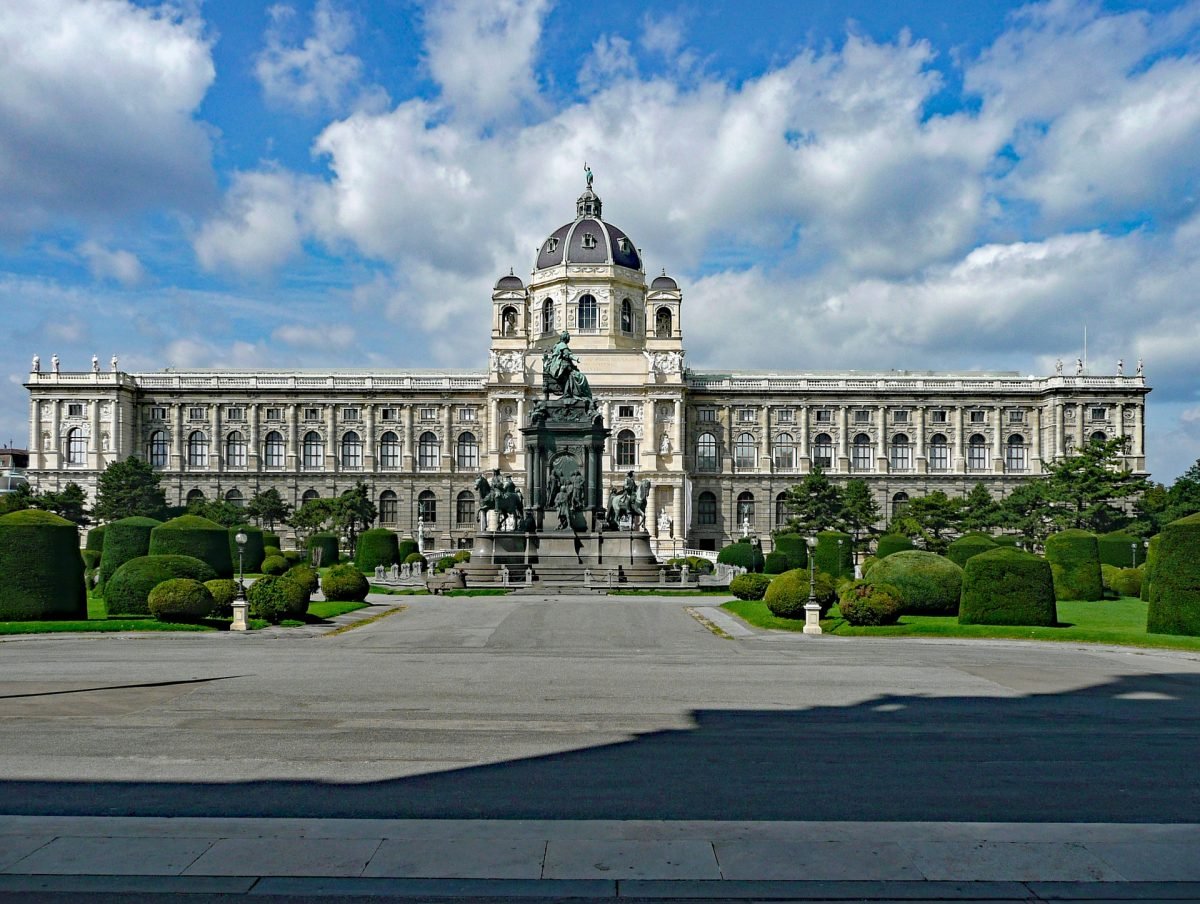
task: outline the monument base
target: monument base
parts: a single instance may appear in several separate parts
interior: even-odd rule
[[[589,586],[597,588],[614,583],[654,583],[659,581],[660,565],[652,549],[649,534],[644,531],[605,531],[575,532],[567,530],[549,530],[535,533],[485,531],[476,535],[470,561],[464,567],[469,585],[505,584],[519,586],[530,581],[540,583],[544,589],[571,590]]]

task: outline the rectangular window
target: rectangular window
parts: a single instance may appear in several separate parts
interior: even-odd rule
[[[188,416],[190,420],[204,420],[206,413],[206,409],[203,407],[190,407]]]
[[[1090,420],[1095,421],[1102,421],[1106,420],[1107,410],[1105,407],[1094,407],[1090,409]]]
[[[716,422],[716,410],[712,408],[703,408],[698,410],[698,420],[706,422]]]
[[[795,445],[788,444],[776,445],[774,449],[775,459],[775,467],[777,471],[791,471],[795,470],[796,464],[796,452]]]
[[[1010,424],[1019,424],[1025,422],[1025,410],[1013,409],[1008,412],[1008,419]]]
[[[795,423],[795,410],[790,408],[777,409],[777,421],[780,423]]]
[[[398,409],[389,407],[381,409],[381,419],[384,421],[394,421],[398,419]]]
[[[422,407],[419,413],[420,419],[428,421],[437,419],[437,409],[434,407]]]
[[[853,411],[853,423],[858,424],[866,424],[870,423],[870,411],[863,409],[857,409]]]
[[[67,412],[69,417],[83,417],[83,403],[70,403],[67,407]]]
[[[814,412],[816,423],[823,423],[827,424],[832,423],[833,417],[833,411],[826,409],[821,409]]]
[[[986,422],[986,412],[982,410],[971,410],[969,413],[969,422],[973,424],[981,424]]]
[[[232,407],[227,410],[227,420],[240,422],[245,420],[245,409],[238,407]]]
[[[458,409],[458,420],[461,422],[473,422],[477,420],[476,413],[476,409],[473,407],[463,407]]]
[[[153,420],[164,421],[167,419],[167,411],[166,407],[155,406],[149,409],[149,419]]]
[[[968,443],[967,466],[969,470],[976,471],[982,471],[987,469],[988,465],[988,447],[981,443]]]
[[[279,421],[283,419],[283,413],[281,408],[267,408],[265,411],[265,419],[273,421]]]
[[[948,412],[945,410],[933,410],[931,413],[931,424],[940,424],[944,425],[948,423]]]
[[[907,471],[912,469],[912,446],[906,443],[892,443],[890,450],[890,466],[893,470],[902,471]]]
[[[910,412],[907,410],[895,410],[892,414],[893,422],[899,424],[904,423],[908,423],[910,419]]]
[[[634,418],[634,406],[630,405],[618,405],[618,418]]]
[[[360,408],[342,408],[342,420],[345,422],[356,422],[360,420]]]
[[[943,442],[931,444],[929,450],[929,466],[931,470],[938,471],[944,471],[949,469],[950,458],[949,457],[949,445]]]
[[[757,421],[756,410],[751,408],[742,408],[737,410],[737,419],[739,423],[753,423]]]
[[[303,412],[303,418],[307,421],[316,421],[320,420],[320,409],[316,408],[305,408]]]

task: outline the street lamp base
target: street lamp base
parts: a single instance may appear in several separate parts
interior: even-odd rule
[[[244,600],[235,600],[232,605],[233,613],[233,620],[230,629],[232,631],[248,631],[247,614],[248,603]]]
[[[805,625],[803,629],[803,633],[809,635],[819,635],[823,633],[819,623],[820,615],[820,606],[815,601],[804,605],[805,613]]]

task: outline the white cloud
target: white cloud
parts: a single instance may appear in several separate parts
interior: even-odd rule
[[[268,103],[309,113],[324,111],[341,111],[360,93],[363,73],[363,62],[348,50],[355,37],[354,23],[348,12],[338,7],[330,0],[318,0],[312,15],[313,33],[296,46],[288,44],[284,33],[287,25],[296,15],[293,7],[281,4],[273,6],[268,11],[272,23],[266,34],[266,46],[255,60],[255,73]]]
[[[307,226],[306,215],[320,190],[313,182],[299,175],[277,170],[238,173],[223,203],[221,212],[202,226],[193,242],[201,265],[212,272],[229,268],[243,275],[261,275],[278,267],[300,252]]]
[[[354,342],[356,335],[353,328],[345,324],[310,326],[299,324],[286,324],[273,331],[272,338],[291,346],[317,348],[331,347],[337,349],[348,349]]]
[[[137,256],[127,250],[109,249],[90,239],[79,246],[78,251],[85,259],[93,276],[98,279],[113,280],[125,286],[134,286],[141,282],[146,274]]]
[[[628,40],[616,35],[600,35],[593,44],[591,52],[582,65],[577,80],[581,91],[585,93],[594,93],[616,80],[634,76],[637,68]]]
[[[132,211],[163,206],[194,207],[211,188],[209,133],[192,118],[215,75],[209,46],[198,20],[165,6],[144,9],[123,0],[41,0],[35,3],[0,3],[0,182],[0,235],[23,236],[61,216],[106,219]]]
[[[254,369],[261,366],[263,361],[263,351],[257,344],[239,340],[223,347],[204,338],[186,337],[170,341],[162,351],[161,358],[167,368],[178,370],[219,368]]]

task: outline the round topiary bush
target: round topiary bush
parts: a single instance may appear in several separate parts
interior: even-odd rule
[[[420,552],[412,552],[406,556],[402,563],[410,566],[415,563],[420,563],[422,567],[422,570],[425,570],[428,564],[426,559]]]
[[[771,579],[757,573],[748,573],[734,577],[731,581],[729,588],[731,593],[740,600],[762,600],[767,589],[771,583]]]
[[[73,523],[52,513],[38,510],[22,510],[0,517],[0,621],[19,621],[58,619],[87,619],[87,607],[83,560],[80,554],[78,530]]]
[[[287,578],[299,584],[306,589],[310,596],[318,590],[320,586],[319,576],[317,570],[308,565],[298,564],[287,570]]]
[[[287,560],[281,556],[269,556],[263,560],[260,566],[260,570],[262,574],[270,576],[280,576],[287,572],[291,566]]]
[[[214,579],[203,583],[213,597],[212,618],[232,618],[232,606],[237,593],[237,582],[232,579]]]
[[[355,558],[355,563],[361,570],[370,572],[381,565],[387,568],[400,562],[398,538],[394,532],[385,528],[376,528],[365,531],[359,535]]]
[[[469,562],[471,558],[471,551],[464,549],[455,553],[453,557],[457,563]]]
[[[189,578],[180,578],[164,581],[151,590],[148,599],[149,612],[159,621],[172,622],[195,622],[209,616],[214,607],[214,598],[204,583]]]
[[[327,567],[338,563],[338,538],[336,534],[326,532],[312,533],[306,541],[306,549],[308,553],[308,561],[318,567]]]
[[[183,515],[163,523],[152,529],[150,537],[149,556],[178,555],[196,558],[209,564],[218,577],[232,577],[234,572],[230,554],[227,528],[208,519],[194,515]]]
[[[979,534],[968,534],[950,543],[946,551],[946,557],[962,568],[971,557],[999,547],[990,537]]]
[[[880,560],[874,556],[866,556],[861,563],[861,574],[865,577],[875,563]]]
[[[900,534],[886,534],[878,538],[875,557],[881,559],[898,552],[914,549],[912,540],[908,537]]]
[[[1045,559],[1014,548],[999,547],[970,557],[964,568],[959,618],[959,624],[1026,626],[1054,626],[1057,622],[1056,604],[1051,566]]]
[[[957,614],[962,580],[962,569],[949,559],[930,552],[913,550],[898,553],[876,562],[870,570],[870,582],[891,584],[899,590],[904,613],[944,615]]]
[[[723,548],[718,555],[716,562],[744,568],[749,572],[761,573],[764,565],[764,557],[760,546],[744,539]]]
[[[1045,556],[1052,569],[1057,600],[1081,600],[1091,601],[1103,599],[1103,584],[1096,536],[1084,530],[1070,529],[1048,536],[1045,545]]]
[[[1153,578],[1154,565],[1156,561],[1158,548],[1161,535],[1156,535],[1150,538],[1146,561],[1143,572],[1140,598],[1144,601],[1149,601],[1150,589]]]
[[[763,598],[771,612],[779,618],[800,619],[805,617],[804,605],[808,602],[810,589],[808,569],[794,569],[773,578]],[[821,617],[825,616],[836,600],[836,593],[832,577],[823,573],[815,573],[814,578],[814,587],[816,599],[821,608]]]
[[[443,573],[454,567],[458,564],[456,560],[453,556],[445,556],[438,559],[434,565],[432,570],[436,573]]]
[[[239,550],[235,538],[239,531],[244,532],[247,539],[242,555],[241,567],[245,573],[256,573],[260,571],[262,562],[265,557],[265,541],[263,531],[256,526],[244,524],[228,528],[228,541],[232,567],[236,570],[239,565]]]
[[[835,578],[845,576],[854,577],[854,554],[852,538],[849,534],[839,531],[824,531],[817,534],[817,546],[814,552],[816,570],[830,575]]]
[[[1102,565],[1106,564],[1121,568],[1131,568],[1136,567],[1145,561],[1145,551],[1142,538],[1120,531],[1115,531],[1097,536],[1097,544],[1100,561]]]
[[[263,619],[273,624],[277,624],[286,619],[302,619],[307,612],[309,600],[309,594],[302,585],[285,577],[265,576],[255,580],[247,592],[249,617]]]
[[[776,550],[768,553],[764,558],[763,574],[780,574],[792,568],[793,567],[788,556],[782,552]]]
[[[278,547],[269,545],[264,545],[263,556],[264,559],[271,557],[283,557],[283,552]]]
[[[106,526],[106,535],[105,548],[102,552],[99,577],[100,587],[104,586],[121,565],[132,559],[149,555],[151,531],[163,523],[153,518],[134,516],[113,521]]]
[[[329,569],[322,581],[322,589],[325,599],[331,601],[350,601],[359,602],[364,601],[369,591],[369,583],[366,578],[356,567],[347,564],[335,566]]]
[[[1142,579],[1142,568],[1119,568],[1115,570],[1108,585],[1118,597],[1129,597],[1138,598],[1140,595]]]
[[[292,566],[305,562],[305,554],[298,550],[283,550],[280,555]]]
[[[101,552],[103,549],[107,530],[107,526],[98,526],[90,529],[87,533],[85,544],[85,549]]]
[[[858,580],[845,585],[839,593],[839,610],[843,618],[850,624],[856,626],[877,626],[895,624],[898,620],[903,606],[900,591],[891,585]]]
[[[219,577],[209,564],[193,557],[177,555],[151,555],[133,559],[123,564],[104,587],[104,595],[110,615],[150,615],[148,604],[149,593],[161,582],[175,578],[189,578],[203,582]]]
[[[808,549],[805,536],[797,533],[786,532],[777,534],[773,537],[774,551],[782,553],[786,556],[790,564],[787,570],[808,567]]]
[[[1168,523],[1162,531],[1154,560],[1146,631],[1152,633],[1200,636],[1200,513]]]

